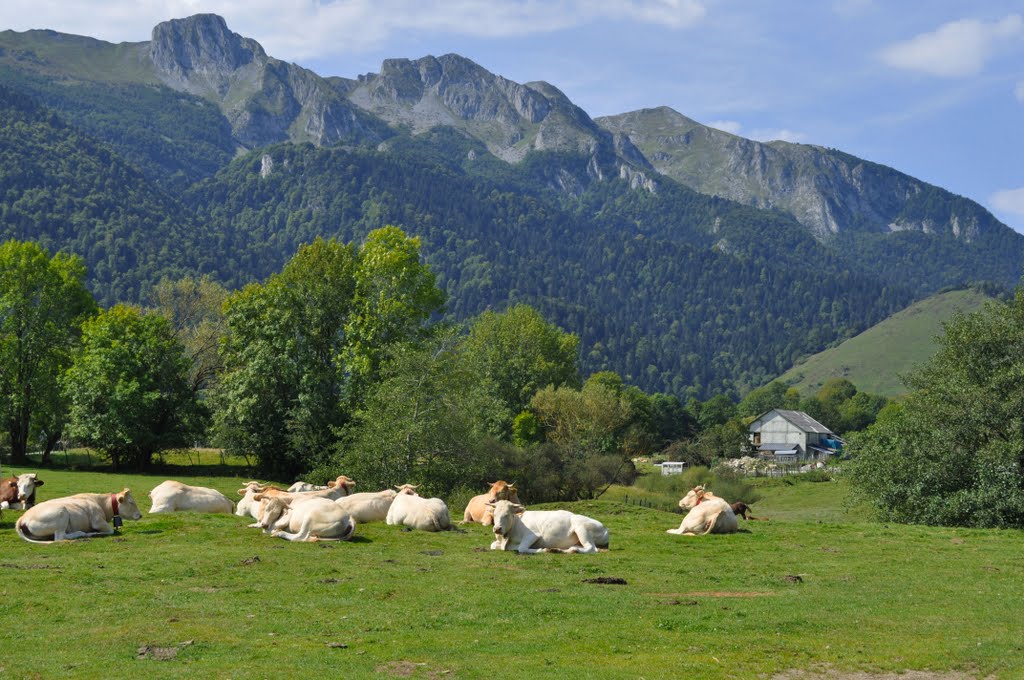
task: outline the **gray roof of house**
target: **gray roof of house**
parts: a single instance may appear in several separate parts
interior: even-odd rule
[[[809,432],[827,434],[832,434],[831,430],[804,412],[779,409],[773,409],[762,414],[754,422],[761,420],[766,415],[774,411],[800,429],[805,432]]]

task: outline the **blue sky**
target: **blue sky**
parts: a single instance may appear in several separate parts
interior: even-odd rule
[[[704,123],[755,139],[783,139],[832,147],[892,167],[980,202],[1010,226],[1024,233],[1024,2],[1017,0],[775,0],[506,0],[320,0],[5,0],[0,5],[0,29],[50,28],[116,42],[148,40],[152,25],[169,18],[211,11],[224,16],[233,31],[258,40],[272,56],[299,63],[323,75],[353,76],[378,70],[382,59],[457,53],[517,82],[548,80],[594,117],[664,105]]]

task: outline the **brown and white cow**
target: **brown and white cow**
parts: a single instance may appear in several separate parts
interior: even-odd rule
[[[487,504],[502,500],[507,500],[515,504],[520,503],[514,481],[511,485],[503,480],[492,483],[487,493],[475,496],[469,502],[464,512],[464,517],[461,524],[473,522],[478,522],[486,526],[493,526],[493,509]]]
[[[4,479],[0,483],[0,509],[15,508],[20,505],[20,509],[27,509],[35,505],[36,497],[36,488],[43,485],[43,481],[38,478],[37,473],[26,473],[20,475]]]

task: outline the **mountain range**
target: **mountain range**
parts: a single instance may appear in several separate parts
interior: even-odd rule
[[[875,163],[814,145],[753,141],[705,126],[665,107],[594,119],[548,82],[514,83],[459,55],[385,60],[379,73],[329,78],[269,56],[257,42],[232,32],[216,14],[159,23],[148,42],[114,44],[50,31],[0,32],[0,236],[32,239],[81,254],[89,265],[93,290],[102,302],[143,301],[159,277],[206,273],[234,288],[277,271],[300,244],[318,236],[357,240],[379,225],[394,224],[423,239],[423,252],[448,294],[447,314],[456,321],[519,301],[533,304],[558,325],[581,336],[583,370],[614,370],[642,388],[701,398],[719,390],[738,394],[783,372],[798,359],[852,336],[914,301],[944,288],[982,280],[1013,287],[1022,275],[1024,239],[972,201]]]

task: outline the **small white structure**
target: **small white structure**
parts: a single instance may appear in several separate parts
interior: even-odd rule
[[[793,463],[803,461],[823,460],[836,453],[839,440],[831,430],[804,412],[778,409],[773,409],[757,417],[749,426],[750,442],[762,457],[769,457],[779,463]]]
[[[688,463],[684,461],[668,461],[658,464],[657,464],[661,469],[661,474],[664,476],[682,474],[688,467]]]

